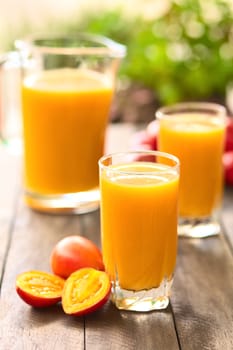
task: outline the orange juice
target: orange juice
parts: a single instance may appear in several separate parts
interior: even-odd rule
[[[158,287],[165,278],[171,279],[175,267],[177,243],[177,216],[178,174],[169,166],[147,162],[134,162],[130,164],[118,165],[109,165],[102,173],[100,177],[101,197],[101,224],[103,257],[106,269],[113,281],[117,279],[121,288],[136,291],[145,290]]]
[[[223,172],[222,169],[222,156],[224,144],[224,124],[222,120],[205,114],[192,114],[188,115],[174,114],[173,115],[160,120],[159,143],[159,150],[162,151],[172,153],[180,159],[181,166],[180,175],[180,186],[179,213],[181,217],[202,217],[209,216],[220,204],[222,193]]]
[[[47,71],[27,77],[24,81],[22,89],[23,120],[24,128],[24,145],[25,181],[26,189],[32,192],[42,194],[54,194],[71,193],[88,190],[98,186],[98,160],[103,154],[105,130],[107,124],[113,89],[111,80],[102,74],[90,70],[65,68],[65,69]]]

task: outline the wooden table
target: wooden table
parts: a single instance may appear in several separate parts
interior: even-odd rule
[[[23,203],[20,182],[20,157],[7,154],[2,147],[0,153],[0,258],[1,283],[0,318],[0,350],[7,350],[64,350],[92,349],[96,350],[119,349],[198,350],[233,350],[233,344],[233,188],[226,188],[222,216],[222,234],[218,237],[203,239],[179,239],[178,258],[171,302],[167,310],[147,313],[139,313],[119,311],[109,301],[102,309],[85,317],[75,318],[65,315],[59,305],[43,310],[33,309],[21,301],[15,291],[15,281],[17,274],[31,269],[50,270],[49,257],[52,248],[57,241],[67,235],[82,234],[100,245],[99,211],[79,216],[55,216],[37,213],[27,208]],[[110,151],[127,149],[128,145],[128,138],[134,130],[134,126],[124,125],[115,125],[109,129],[108,147]]]

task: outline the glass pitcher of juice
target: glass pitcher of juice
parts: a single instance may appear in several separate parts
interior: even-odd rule
[[[40,211],[57,212],[70,211],[80,213],[86,212],[96,209],[99,205],[98,159],[104,154],[105,135],[115,88],[116,75],[120,61],[125,54],[125,47],[105,37],[83,33],[79,35],[43,37],[34,37],[24,40],[17,40],[15,44],[21,70],[20,85],[22,120],[24,196],[27,204],[31,207]],[[7,140],[3,124],[1,130],[1,137]],[[9,65],[10,57],[6,57],[5,65]]]

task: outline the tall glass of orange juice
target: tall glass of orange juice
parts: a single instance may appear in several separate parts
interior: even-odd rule
[[[21,90],[22,100],[23,135],[24,153],[24,182],[26,203],[31,207],[38,210],[52,212],[73,211],[79,213],[87,212],[96,209],[99,205],[98,159],[104,154],[105,133],[114,92],[117,69],[120,61],[125,54],[125,47],[107,38],[84,33],[78,35],[32,38],[28,40],[17,40],[16,44],[21,62],[22,72],[22,86]]]
[[[192,237],[206,237],[220,233],[219,216],[219,210],[221,206],[222,193],[223,189],[223,179],[222,156],[224,147],[225,127],[225,118],[226,112],[224,107],[220,105],[211,103],[193,103],[189,102],[161,108],[155,113],[160,123],[158,145],[160,151],[168,152],[173,154],[179,158],[181,163],[180,183],[179,206],[179,234]]]
[[[112,300],[119,309],[139,311],[148,311],[166,308],[169,302],[169,296],[176,262],[177,246],[177,209],[179,174],[179,162],[176,157],[162,152],[152,151],[130,152],[116,153],[102,157],[99,162],[100,172],[101,212],[101,236],[103,257],[106,270],[110,277],[112,284]]]

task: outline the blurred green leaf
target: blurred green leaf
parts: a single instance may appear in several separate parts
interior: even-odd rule
[[[123,61],[119,73],[121,77],[130,81],[152,89],[160,104],[166,104],[184,100],[217,100],[224,101],[226,86],[233,81],[233,7],[228,0],[171,0],[171,5],[166,13],[162,17],[148,20],[142,14],[135,16],[126,15],[123,8],[117,8],[110,10],[84,12],[79,20],[68,21],[61,26],[66,32],[85,31],[101,34],[127,45],[128,55]]]

